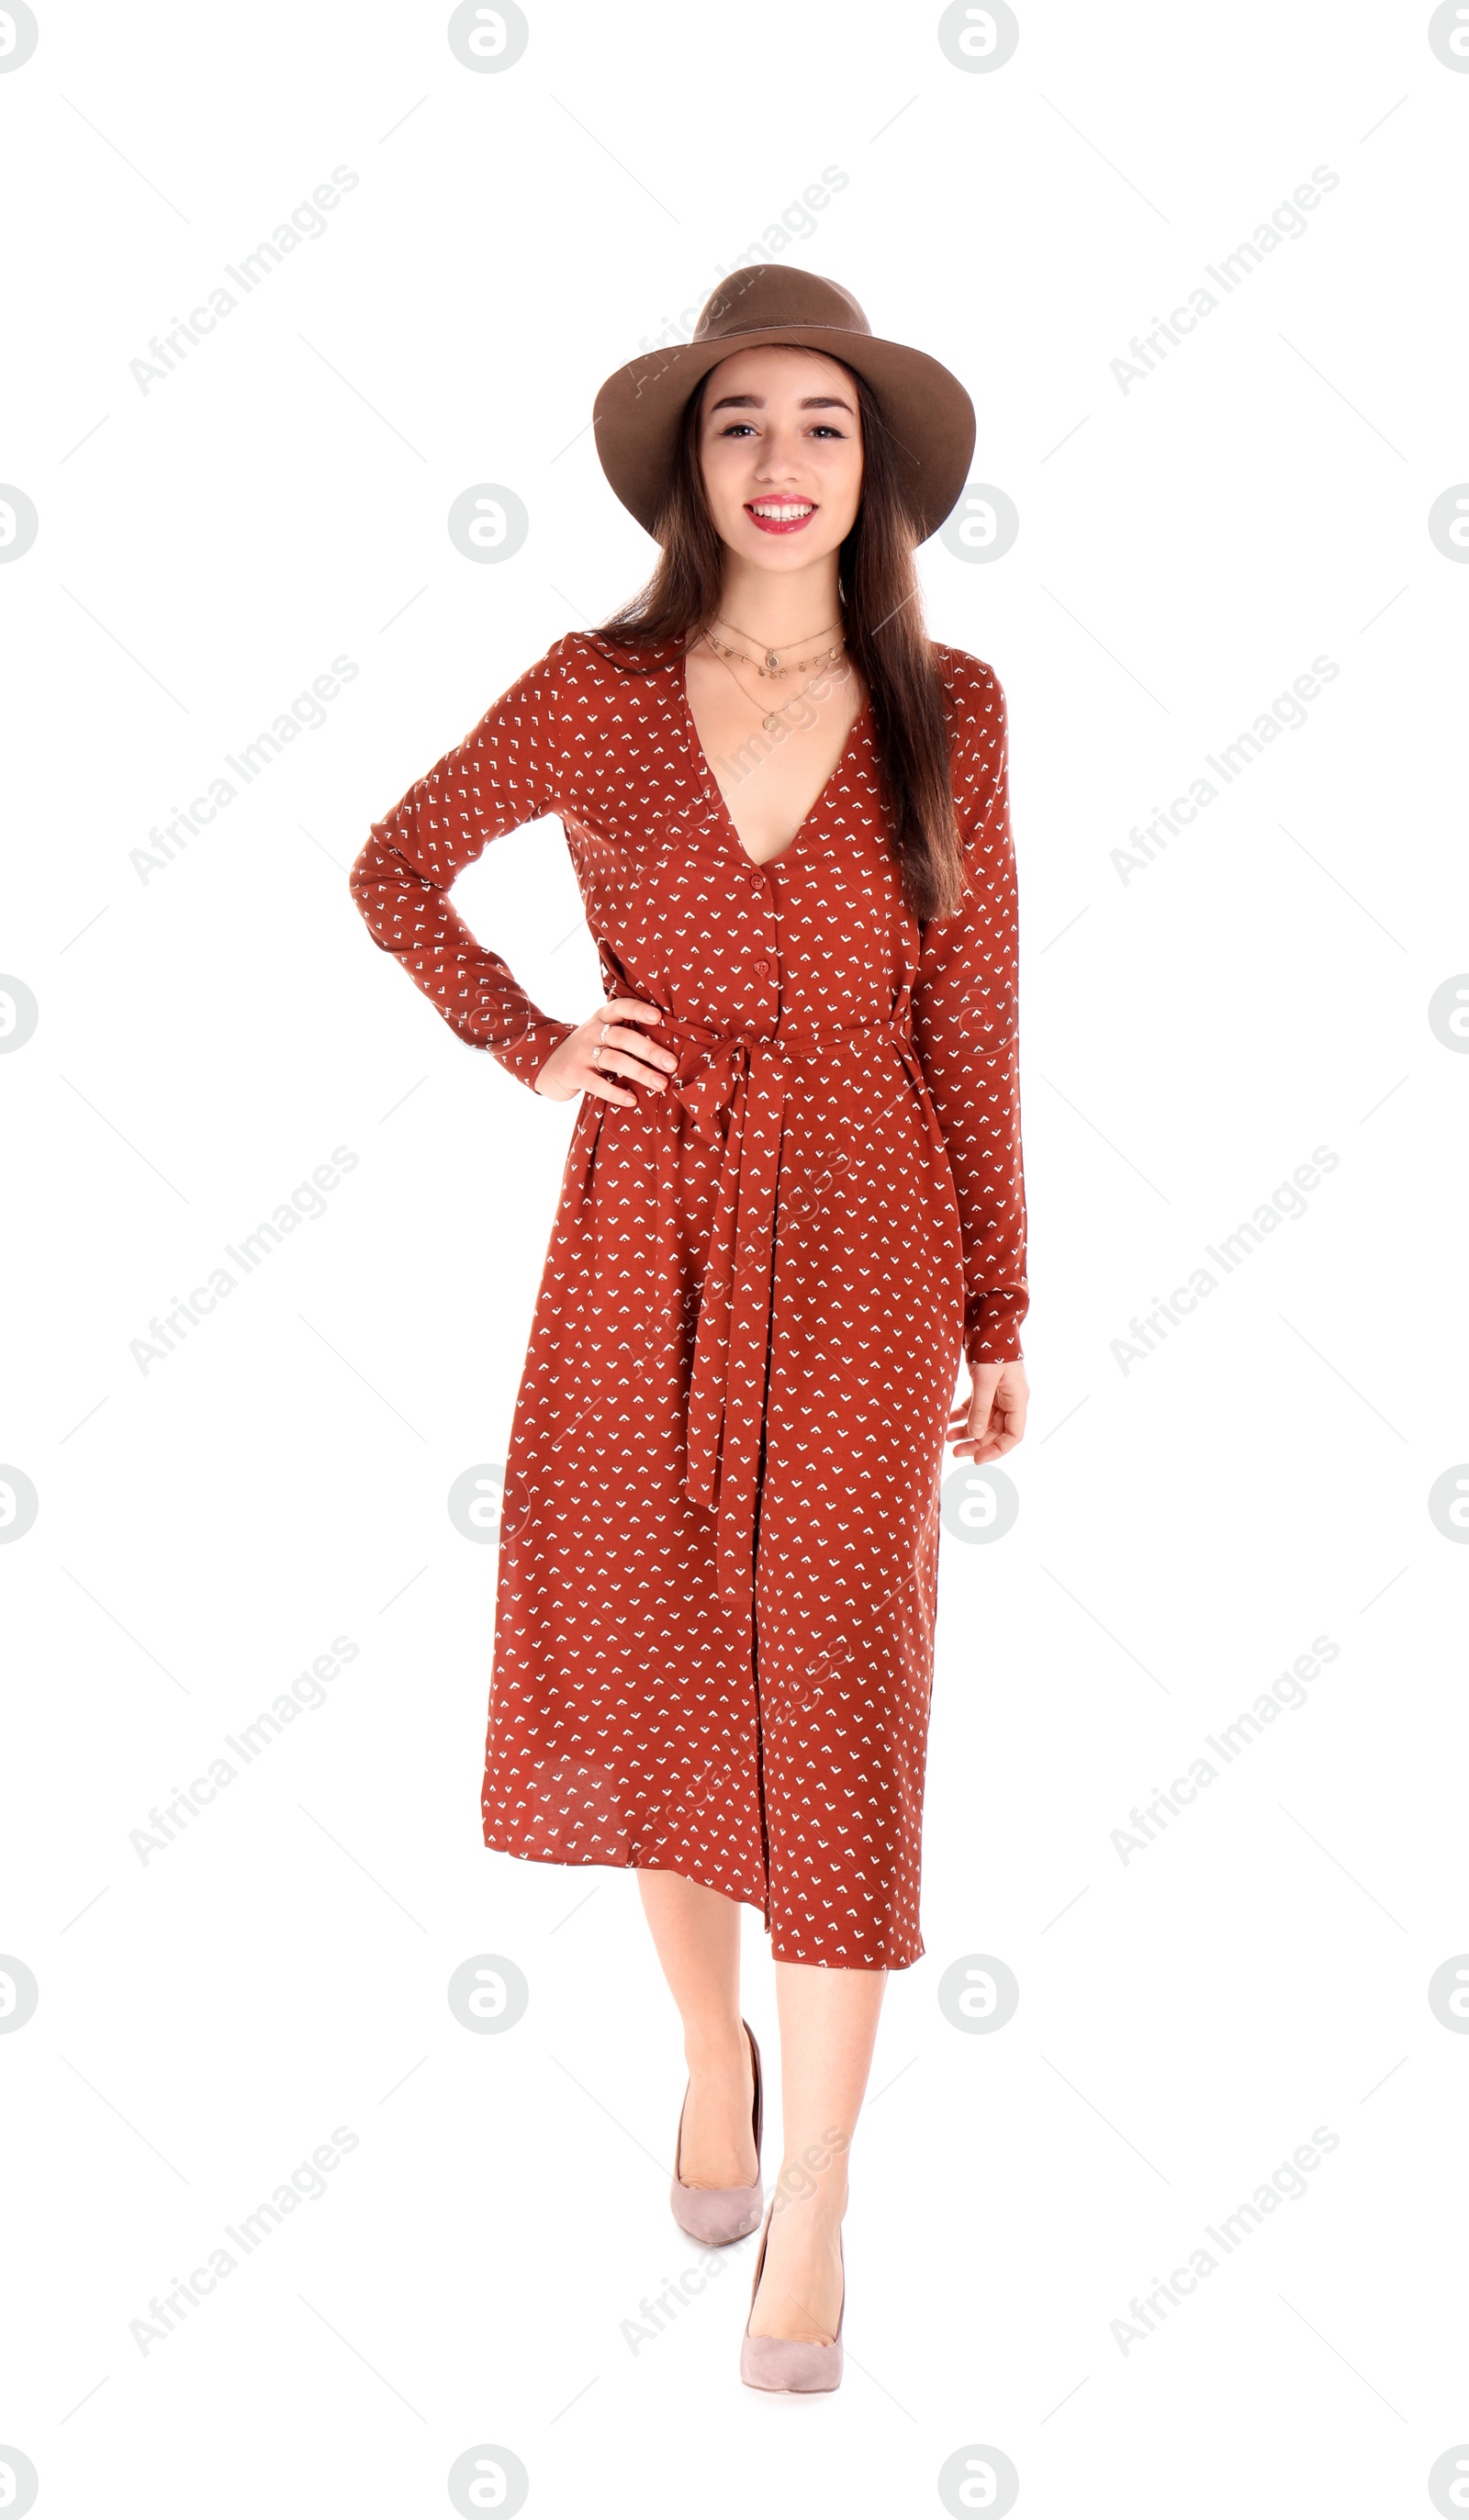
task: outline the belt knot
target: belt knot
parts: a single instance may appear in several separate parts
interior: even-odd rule
[[[794,1081],[796,1055],[889,1039],[919,1088],[923,1075],[911,1035],[907,989],[902,990],[889,1015],[855,1024],[789,1027],[774,1034],[722,1034],[712,1027],[670,1017],[654,1034],[679,1060],[663,1096],[650,1096],[645,1106],[673,1114],[698,1137],[723,1147],[699,1304],[687,1413],[685,1487],[692,1502],[716,1515],[717,1581],[722,1598],[753,1604],[756,1511],[767,1387],[777,1196],[785,1101]]]

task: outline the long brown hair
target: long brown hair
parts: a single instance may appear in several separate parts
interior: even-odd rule
[[[858,401],[865,462],[858,513],[837,556],[847,648],[869,692],[878,767],[894,846],[909,908],[918,920],[949,917],[959,908],[964,893],[960,841],[952,794],[947,711],[938,664],[924,629],[913,549],[918,529],[905,491],[901,460],[873,390],[849,369]],[[625,644],[691,639],[710,627],[719,612],[724,552],[706,500],[698,446],[706,377],[691,394],[683,412],[666,504],[659,518],[660,559],[646,586],[596,632]]]

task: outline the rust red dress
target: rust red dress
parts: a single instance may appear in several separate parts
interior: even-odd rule
[[[585,1095],[576,1115],[508,1452],[482,1815],[485,1845],[528,1860],[666,1868],[762,1909],[777,1959],[849,1967],[905,1967],[919,1957],[920,1831],[933,1656],[941,1451],[959,1362],[1015,1359],[1028,1299],[1017,1051],[1017,889],[1008,815],[1004,695],[987,665],[939,645],[968,890],[959,915],[920,925],[906,913],[885,827],[868,704],[809,817],[776,863],[757,868],[741,844],[693,725],[677,642],[628,648],[580,632],[561,639],[373,829],[350,880],[366,923],[466,1041],[488,1050],[528,1086],[574,1023],[547,1017],[450,906],[452,880],[497,835],[544,814],[562,819],[608,991],[657,1004],[678,1075],[627,1108]]]

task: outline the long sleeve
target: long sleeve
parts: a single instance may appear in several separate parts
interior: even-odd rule
[[[557,809],[569,749],[566,740],[566,640],[561,640],[490,707],[462,742],[417,780],[383,821],[370,825],[370,837],[351,869],[349,890],[377,945],[392,954],[465,1042],[487,1050],[512,1073],[530,1085],[552,1052],[575,1027],[549,1017],[530,999],[502,959],[478,941],[450,902],[450,886],[493,838]]]
[[[1020,1326],[1028,1310],[1027,1235],[1018,1059],[1018,891],[1009,815],[1007,723],[1003,690],[988,668],[966,656],[956,699],[953,785],[963,847],[967,894],[960,911],[949,919],[925,922],[913,991],[914,1035],[948,1151],[960,1216],[965,1281],[964,1349],[969,1366],[1021,1358]]]

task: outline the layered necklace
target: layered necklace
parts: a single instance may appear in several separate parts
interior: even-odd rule
[[[788,650],[765,649],[762,658],[720,639],[711,627],[703,634],[713,652],[720,658],[742,696],[754,706],[762,706],[743,687],[730,660],[736,658],[753,667],[761,678],[776,681],[788,679],[792,673],[819,672],[831,668],[845,652],[846,643],[838,625],[831,624],[795,642],[796,647],[805,646],[808,638],[822,638],[827,630],[838,629],[836,640],[807,656],[794,657]],[[762,710],[761,723],[766,732],[777,732],[780,722],[777,712]],[[731,622],[726,624],[739,638],[750,639],[750,635]]]

